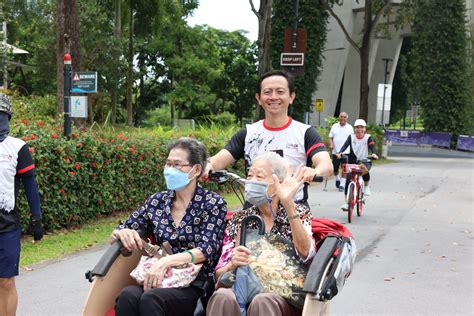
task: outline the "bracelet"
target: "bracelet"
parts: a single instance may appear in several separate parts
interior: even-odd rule
[[[193,252],[189,250],[185,250],[185,251],[182,252],[184,253],[188,253],[191,257],[191,263],[194,263],[195,262],[195,258],[193,253],[191,253]]]
[[[298,218],[301,216],[299,214],[295,214],[297,215],[289,216],[288,219],[290,221]]]

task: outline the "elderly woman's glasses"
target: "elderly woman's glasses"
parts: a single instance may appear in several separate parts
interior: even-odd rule
[[[165,165],[165,167],[171,168],[175,168],[179,170],[186,166],[192,166],[192,164],[187,163],[187,164],[176,162],[167,161]]]

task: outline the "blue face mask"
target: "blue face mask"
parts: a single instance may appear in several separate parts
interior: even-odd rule
[[[260,206],[266,203],[270,203],[272,199],[267,194],[268,186],[269,184],[265,182],[254,180],[245,180],[245,192],[246,200],[253,205]]]
[[[190,181],[189,176],[188,177],[189,173],[184,172],[172,167],[165,167],[164,170],[164,175],[167,187],[170,190],[180,191],[183,189],[188,185]]]
[[[7,113],[1,112],[0,113],[0,142],[1,142],[8,136],[10,128],[9,120],[9,116]]]

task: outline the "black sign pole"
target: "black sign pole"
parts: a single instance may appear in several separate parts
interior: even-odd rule
[[[69,139],[71,135],[71,118],[70,116],[71,112],[70,100],[71,91],[70,93],[71,87],[71,58],[70,54],[65,54],[64,57],[64,136]]]

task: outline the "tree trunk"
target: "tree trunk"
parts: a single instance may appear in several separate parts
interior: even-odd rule
[[[259,28],[257,44],[258,48],[258,72],[259,76],[271,70],[270,53],[270,42],[271,24],[271,20],[272,8],[273,0],[260,0],[260,5],[259,10],[257,15]],[[264,118],[264,112],[261,106],[257,105],[256,113],[258,121],[259,120]]]
[[[372,29],[375,23],[373,23],[372,18],[372,0],[367,0],[364,10],[364,25],[362,43],[360,50],[361,71],[360,76],[360,98],[359,113],[359,117],[367,121],[368,119],[368,108],[369,86],[369,81],[368,77],[369,71],[369,58],[371,42]]]
[[[368,108],[369,86],[368,73],[369,73],[368,69],[369,63],[369,49],[361,49],[360,60],[361,65],[360,78],[360,94],[359,113],[358,117],[364,119],[366,122],[368,119]]]
[[[81,71],[80,39],[80,21],[78,11],[78,5],[77,0],[67,0],[64,8],[65,10],[65,34],[67,34],[68,41],[66,41],[66,51],[71,54],[72,64],[72,71],[77,72]],[[86,123],[86,118],[72,118],[73,121],[76,127],[81,128],[85,127]],[[91,107],[92,105],[88,106]]]
[[[64,113],[64,55],[67,53],[71,53],[72,71],[80,71],[80,35],[78,10],[77,8],[77,0],[57,0],[56,5],[56,55],[57,73],[57,111],[58,115]]]
[[[134,20],[133,13],[133,5],[131,4],[130,12],[129,35],[128,52],[127,59],[128,63],[127,80],[127,125],[132,127],[133,123],[133,102],[132,98],[133,80],[133,58],[134,54],[133,47]]]
[[[121,0],[115,0],[115,23],[113,31],[115,40],[114,57],[114,62],[116,63],[117,67],[113,70],[111,88],[111,113],[110,122],[115,125],[116,121],[116,117],[118,97],[118,88],[120,73],[119,66],[119,62],[121,47],[120,35],[121,35]]]
[[[57,69],[56,73],[57,89],[56,95],[57,107],[57,112],[58,118],[64,111],[64,59],[65,50],[64,45],[65,23],[64,12],[65,0],[56,0],[56,10],[55,14],[56,24],[56,65]]]

